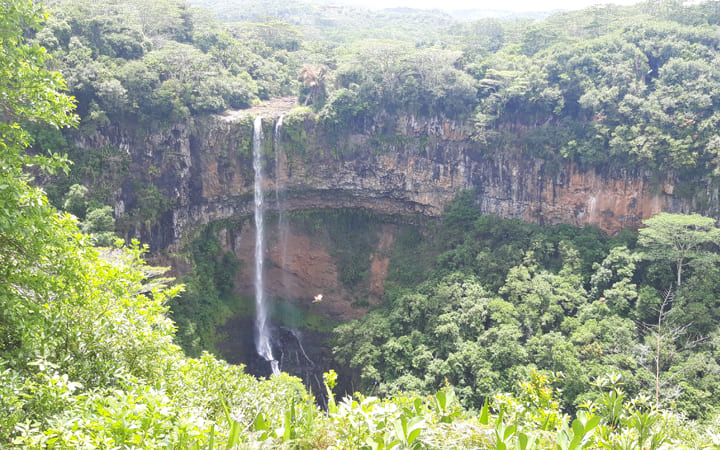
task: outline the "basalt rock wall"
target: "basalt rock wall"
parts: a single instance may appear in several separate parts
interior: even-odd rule
[[[444,206],[460,191],[474,189],[479,212],[548,224],[567,223],[575,225],[595,224],[612,234],[626,227],[638,227],[642,220],[662,211],[717,214],[717,191],[708,190],[705,210],[700,210],[691,198],[681,198],[674,194],[676,181],[671,173],[661,176],[640,170],[620,170],[602,167],[581,168],[573,162],[557,163],[516,154],[500,154],[471,141],[466,125],[441,118],[424,119],[408,116],[386,120],[382,127],[369,127],[364,133],[328,135],[309,115],[288,114],[278,136],[275,132],[276,123],[283,110],[264,111],[266,191],[270,197],[277,187],[284,192],[284,207],[290,210],[337,208],[364,208],[380,214],[399,216],[440,216]],[[115,193],[115,212],[127,235],[149,243],[154,251],[178,249],[193,231],[210,222],[252,215],[253,174],[251,161],[252,119],[257,111],[249,110],[198,119],[143,136],[121,129],[87,138],[81,144],[89,146],[114,145],[131,155],[131,179]],[[142,200],[137,187],[153,184],[162,198],[155,220],[130,220],[133,210]],[[272,211],[276,204],[268,200],[267,209]]]

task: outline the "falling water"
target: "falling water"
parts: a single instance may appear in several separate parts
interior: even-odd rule
[[[280,373],[277,360],[273,357],[270,342],[270,333],[267,321],[267,307],[265,299],[263,262],[264,258],[264,227],[263,192],[262,188],[263,182],[261,153],[263,137],[261,117],[256,117],[254,122],[253,137],[253,164],[255,176],[254,187],[254,199],[255,207],[254,211],[256,235],[255,248],[255,286],[256,308],[256,333],[255,340],[257,353],[263,358],[271,363],[272,372],[276,375]]]
[[[315,366],[314,362],[310,359],[305,350],[303,345],[302,344],[302,339],[301,332],[293,328],[290,331],[297,341],[300,350],[305,359],[309,362],[311,366]]]

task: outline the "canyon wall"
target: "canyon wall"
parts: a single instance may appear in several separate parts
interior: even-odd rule
[[[426,119],[404,116],[384,124],[385,134],[350,134],[341,138],[329,136],[308,116],[296,116],[279,138],[273,134],[276,121],[283,110],[260,110],[267,116],[264,120],[267,181],[266,192],[272,193],[278,186],[285,191],[287,210],[338,208],[364,208],[377,213],[396,216],[440,216],[444,206],[460,191],[474,189],[479,212],[549,224],[597,225],[609,233],[616,233],[624,227],[638,227],[642,220],[662,211],[686,213],[698,209],[693,199],[674,196],[675,181],[671,173],[661,177],[642,170],[615,170],[601,167],[581,168],[573,162],[558,164],[518,154],[493,154],[471,140],[467,129],[461,124],[436,118]],[[139,138],[118,132],[104,135],[84,144],[98,146],[110,143],[131,154],[131,177],[136,176],[135,182],[125,182],[115,195],[115,213],[120,220],[139,203],[137,186],[152,183],[165,199],[156,221],[126,221],[125,234],[147,241],[154,251],[179,249],[189,234],[200,226],[214,221],[252,215],[253,177],[250,152],[253,116],[259,111],[247,110],[199,119]],[[717,205],[717,191],[708,190],[709,205]],[[716,214],[717,206],[706,206],[704,213]],[[273,211],[274,203],[268,200],[268,210]]]
[[[192,241],[204,225],[214,223],[223,249],[234,253],[244,263],[235,280],[237,291],[252,293],[253,196],[252,131],[254,116],[263,116],[266,208],[270,215],[279,212],[275,192],[282,191],[282,210],[363,209],[394,218],[394,223],[412,222],[419,217],[437,217],[458,192],[473,188],[478,212],[548,224],[596,225],[611,234],[625,227],[639,227],[642,220],[663,211],[718,216],[718,192],[709,181],[703,201],[677,195],[678,182],[672,174],[659,175],[648,171],[597,167],[583,168],[572,162],[546,161],[518,153],[498,153],[473,141],[466,125],[441,118],[387,117],[366,127],[366,132],[327,134],[313,114],[292,109],[296,101],[290,97],[257,108],[201,118],[150,132],[120,125],[77,142],[89,150],[111,145],[129,157],[129,176],[114,193],[115,214],[121,233],[149,244],[156,262],[172,264],[176,276],[188,271],[183,257],[174,257]],[[287,255],[281,264],[277,236],[270,235],[267,253],[269,297],[302,299],[305,307],[319,309],[334,319],[345,320],[360,315],[367,307],[383,299],[383,284],[388,262],[387,250],[398,227],[389,222],[377,236],[376,247],[371,251],[368,276],[357,291],[349,293],[339,281],[337,261],[332,257],[327,236],[289,229]],[[319,306],[312,302],[319,293],[327,298]],[[284,123],[276,134],[276,124],[281,115]]]
[[[546,224],[597,225],[612,235],[625,227],[639,227],[642,220],[663,211],[718,216],[718,188],[707,181],[703,200],[677,196],[674,174],[659,175],[649,171],[600,167],[582,168],[572,162],[546,161],[518,153],[499,153],[472,141],[467,125],[440,118],[390,117],[366,127],[366,133],[328,135],[310,114],[291,111],[295,99],[289,98],[253,109],[200,118],[151,132],[118,126],[79,140],[78,144],[89,149],[111,145],[130,156],[129,178],[114,192],[115,214],[122,233],[148,243],[154,252],[177,251],[199,226],[219,220],[252,215],[253,173],[251,161],[252,121],[255,114],[264,116],[267,192],[271,193],[279,186],[285,193],[287,210],[339,208],[360,208],[391,216],[440,216],[444,207],[459,191],[474,189],[479,213],[511,217]],[[145,206],[154,217],[137,213],[143,201],[148,204],[148,192],[159,198]],[[273,135],[277,119],[286,113],[285,124],[279,137]],[[268,200],[267,207],[271,212],[276,205]]]

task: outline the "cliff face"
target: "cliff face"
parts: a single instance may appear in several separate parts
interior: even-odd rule
[[[691,199],[675,196],[676,181],[671,176],[659,177],[648,172],[599,168],[583,169],[572,163],[558,164],[521,155],[505,154],[494,155],[470,139],[467,127],[441,118],[421,119],[406,116],[371,125],[366,133],[337,138],[326,134],[310,115],[290,112],[295,99],[282,99],[270,106],[198,119],[145,135],[125,126],[80,141],[89,149],[112,145],[131,156],[130,176],[115,193],[115,213],[122,232],[149,244],[157,258],[184,249],[203,225],[214,223],[224,250],[233,252],[244,263],[235,278],[236,290],[252,294],[254,230],[252,225],[254,172],[252,166],[253,117],[263,115],[266,211],[277,218],[277,210],[365,209],[381,215],[404,216],[408,221],[417,216],[440,216],[445,205],[463,190],[474,189],[479,212],[549,224],[597,225],[612,234],[626,227],[639,227],[642,220],[660,212],[697,212],[717,216],[718,192],[708,188],[703,210]],[[339,263],[333,254],[333,241],[326,235],[288,227],[281,247],[279,230],[270,230],[266,255],[268,296],[300,302],[303,306],[340,321],[359,316],[369,306],[381,300],[391,244],[398,227],[387,225],[375,232],[364,279],[350,293],[340,280]],[[179,275],[186,271],[182,258],[168,260]],[[321,304],[312,302],[319,293],[325,296]]]
[[[513,160],[501,159],[477,164],[474,169],[475,185],[479,192],[478,201],[483,212],[506,217],[515,217],[544,224],[566,223],[580,226],[588,224],[596,225],[611,235],[626,227],[639,227],[642,220],[663,211],[678,212],[690,212],[691,200],[673,197],[674,181],[669,178],[658,183],[654,181],[649,173],[625,171],[611,172],[597,169],[581,170],[575,164],[569,163],[549,173],[543,162],[536,160]]]
[[[351,287],[345,286],[341,280],[339,264],[336,255],[338,249],[346,248],[348,243],[334,242],[325,229],[307,230],[287,223],[280,228],[276,220],[266,222],[265,235],[267,246],[265,254],[265,290],[267,297],[292,308],[298,307],[311,314],[317,314],[337,322],[342,322],[359,317],[365,313],[368,307],[382,301],[389,262],[389,251],[399,227],[392,224],[384,224],[376,229],[364,231],[373,235],[368,241],[372,243],[367,256],[356,255],[359,259],[368,258],[357,265],[367,268],[367,277]],[[233,253],[243,262],[235,277],[234,284],[237,291],[251,296],[254,290],[254,257],[255,233],[252,218],[239,222],[229,223],[217,228],[216,234],[223,250]]]
[[[673,195],[675,183],[672,176],[659,179],[639,170],[582,169],[573,163],[554,164],[522,155],[491,155],[470,139],[467,129],[454,121],[402,117],[383,126],[394,133],[349,135],[349,140],[327,137],[311,118],[295,117],[276,137],[275,126],[283,108],[291,106],[290,101],[273,110],[236,112],[197,120],[143,137],[128,136],[126,132],[109,133],[85,144],[98,146],[110,143],[131,154],[134,181],[125,183],[116,195],[115,213],[122,223],[126,223],[125,233],[150,243],[153,250],[178,249],[186,235],[207,222],[252,215],[253,172],[251,163],[252,115],[264,113],[266,191],[270,197],[277,188],[284,192],[286,209],[363,208],[387,215],[440,215],[444,207],[459,191],[474,188],[479,212],[545,223],[594,224],[613,234],[624,227],[638,227],[642,220],[662,211],[689,212],[697,209],[691,200]],[[143,198],[137,188],[150,183],[157,186],[161,198],[155,220],[122,222]],[[717,205],[717,192],[708,192],[708,204]],[[701,212],[711,215],[717,208],[707,208]],[[275,203],[267,201],[267,208],[272,211]]]

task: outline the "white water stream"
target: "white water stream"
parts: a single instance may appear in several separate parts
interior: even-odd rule
[[[256,235],[255,246],[255,277],[256,319],[256,332],[255,341],[257,353],[263,358],[271,363],[272,372],[275,376],[280,373],[278,362],[273,356],[270,341],[270,331],[268,326],[267,307],[265,296],[264,277],[264,215],[263,192],[262,150],[263,135],[262,126],[262,117],[256,117],[254,121],[253,136],[253,165],[255,177],[254,184],[254,214]]]

